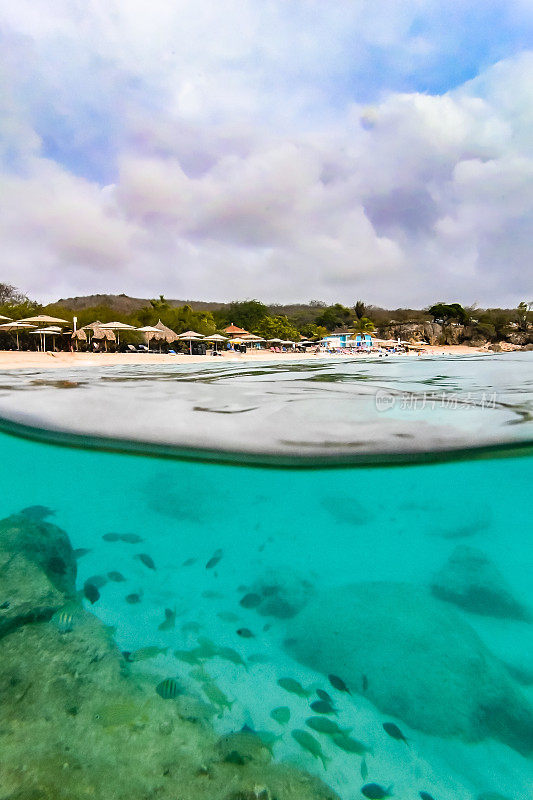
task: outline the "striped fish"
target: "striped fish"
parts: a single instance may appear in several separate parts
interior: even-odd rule
[[[74,626],[73,621],[73,616],[67,612],[64,611],[59,614],[57,621],[58,629],[61,634],[65,634],[71,632]]]
[[[165,700],[170,699],[174,699],[183,692],[174,678],[167,678],[162,681],[156,686],[156,690],[157,694]]]

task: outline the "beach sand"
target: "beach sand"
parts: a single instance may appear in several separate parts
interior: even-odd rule
[[[296,359],[308,359],[313,360],[320,357],[345,358],[350,357],[345,354],[307,353],[273,353],[266,350],[256,351],[248,350],[246,354],[224,351],[222,356],[180,354],[176,355],[152,353],[108,353],[64,352],[0,351],[0,369],[55,368],[139,365],[204,363],[210,361],[222,362],[249,361],[271,361],[284,362]],[[464,345],[455,345],[451,346],[428,346],[421,355],[472,355],[478,353],[488,353],[486,349],[469,347]],[[411,357],[418,357],[415,351],[410,352]],[[362,358],[362,355],[353,355],[355,359]]]

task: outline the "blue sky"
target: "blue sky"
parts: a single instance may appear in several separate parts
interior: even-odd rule
[[[12,202],[0,230],[5,255],[3,278],[42,298],[96,291],[211,299],[258,296],[267,301],[304,300],[314,296],[351,302],[356,297],[383,304],[426,304],[439,297],[486,304],[515,303],[533,292],[523,261],[531,244],[532,100],[529,77],[532,67],[533,5],[527,1],[349,0],[327,3],[311,0],[152,1],[130,0],[20,0],[15,4],[0,0],[0,29],[5,57],[0,157],[3,190]]]

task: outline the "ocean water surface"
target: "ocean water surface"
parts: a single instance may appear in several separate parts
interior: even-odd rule
[[[222,800],[393,797],[403,800],[526,800],[533,797],[533,559],[531,543],[533,359],[532,353],[467,358],[332,360],[255,364],[4,372],[0,377],[2,488],[0,507],[0,798],[214,798]]]

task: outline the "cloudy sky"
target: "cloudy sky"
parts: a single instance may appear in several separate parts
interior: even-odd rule
[[[1,279],[44,301],[77,294],[121,291],[135,296],[225,300],[254,297],[267,301],[339,300],[351,305],[358,298],[385,306],[422,305],[438,300],[506,306],[533,299],[533,3],[529,0],[70,0],[0,0],[3,66],[0,75]]]

